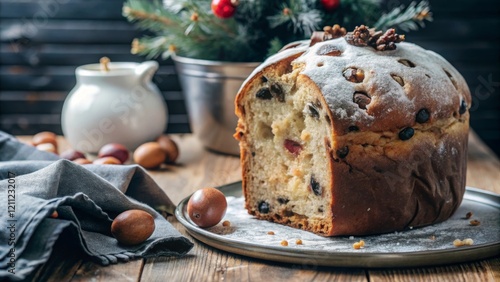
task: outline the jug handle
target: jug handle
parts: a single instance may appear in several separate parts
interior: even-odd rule
[[[159,66],[159,65],[157,61],[145,61],[138,66],[135,71],[136,74],[142,82],[146,83],[152,80],[154,73],[158,70]]]

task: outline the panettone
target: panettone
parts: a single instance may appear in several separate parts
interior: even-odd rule
[[[359,44],[347,36],[316,43],[302,41],[271,57],[253,72],[240,89],[235,102],[239,121],[235,136],[240,141],[244,196],[248,212],[258,218],[288,225],[327,236],[340,235],[363,235],[397,231],[437,223],[448,219],[461,203],[465,189],[467,146],[471,97],[466,82],[456,69],[441,56],[413,44],[401,42],[396,45]]]

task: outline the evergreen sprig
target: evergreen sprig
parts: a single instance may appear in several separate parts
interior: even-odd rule
[[[382,30],[392,27],[396,27],[406,31],[417,29],[424,26],[424,20],[432,20],[429,5],[425,0],[417,4],[412,3],[406,8],[398,7],[387,13],[383,13],[380,0],[341,0],[341,6],[333,12],[326,11],[318,0],[289,0],[279,1],[257,0],[240,0],[235,15],[228,19],[220,19],[213,14],[210,5],[212,0],[127,0],[123,8],[123,15],[130,21],[136,23],[139,28],[148,31],[149,35],[133,40],[132,53],[152,58],[159,57],[165,59],[174,54],[199,59],[229,61],[261,61],[289,42],[309,38],[313,31],[319,30],[326,25],[340,24],[351,31],[356,25],[365,24]]]
[[[432,21],[432,14],[430,11],[429,3],[427,1],[423,1],[417,4],[412,1],[405,11],[404,6],[397,7],[390,12],[382,15],[379,20],[375,23],[374,27],[377,29],[386,29],[391,27],[398,28],[402,30],[407,32],[411,30],[417,30],[421,27],[425,27],[424,20]]]

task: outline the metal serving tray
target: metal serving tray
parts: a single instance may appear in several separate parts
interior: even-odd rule
[[[193,237],[215,248],[237,254],[260,259],[311,266],[358,267],[369,268],[406,267],[439,265],[472,261],[500,255],[500,195],[483,190],[467,187],[463,202],[455,214],[449,219],[442,223],[406,231],[370,236],[322,237],[309,232],[258,219],[248,214],[244,207],[244,200],[241,193],[241,182],[236,182],[218,188],[227,196],[228,207],[224,220],[229,220],[231,224],[228,228],[219,224],[207,229],[198,228],[189,218],[186,211],[189,196],[177,206],[175,215]],[[470,246],[454,247],[453,240],[470,238],[474,240],[474,244]],[[365,247],[361,249],[354,249],[352,244],[364,239]],[[479,220],[481,224],[477,226],[469,225],[471,219]],[[472,218],[464,219],[468,211],[473,213]],[[282,240],[287,240],[289,246],[281,246]],[[296,244],[296,239],[302,239],[302,244]],[[275,235],[269,235],[268,231],[273,231]]]

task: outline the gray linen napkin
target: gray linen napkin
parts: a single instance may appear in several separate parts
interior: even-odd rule
[[[62,233],[68,233],[74,241],[78,242],[84,252],[99,263],[105,265],[140,257],[167,256],[180,256],[186,254],[194,245],[172,227],[170,223],[151,207],[160,208],[173,204],[169,198],[146,172],[139,166],[86,165],[82,166],[66,160],[61,160],[54,154],[39,151],[32,147],[21,143],[11,136],[0,130],[0,280],[22,280],[48,259],[55,243]],[[128,209],[140,209],[148,212],[154,217],[156,228],[151,237],[143,243],[135,246],[120,245],[109,232],[113,217]],[[54,219],[49,216],[56,210],[60,216]]]

